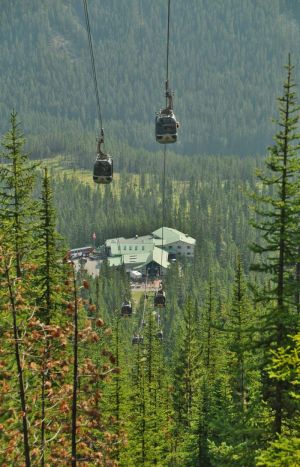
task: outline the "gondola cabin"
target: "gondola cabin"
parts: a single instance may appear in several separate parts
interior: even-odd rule
[[[131,316],[132,314],[132,306],[130,301],[124,301],[121,308],[121,316]]]
[[[132,338],[132,344],[134,345],[138,344],[142,344],[143,342],[143,336],[138,335],[134,335]]]
[[[163,340],[163,331],[161,330],[159,330],[156,335],[156,338],[159,340]]]
[[[156,116],[155,125],[156,141],[163,144],[173,143],[177,141],[177,130],[179,125],[176,119],[175,115],[172,111],[168,113],[164,113],[164,111],[162,111]]]
[[[154,297],[154,307],[158,307],[161,308],[166,306],[166,301],[165,292],[161,289],[157,291]]]
[[[113,176],[113,162],[111,157],[106,157],[108,158],[102,159],[97,158],[94,164],[93,175],[93,179],[95,183],[102,184],[108,184],[112,182]]]

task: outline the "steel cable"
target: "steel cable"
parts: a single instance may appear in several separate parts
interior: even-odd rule
[[[166,159],[167,149],[165,143],[164,147],[163,164],[163,170],[162,193],[162,242],[161,246],[162,250],[161,257],[161,268],[163,268],[162,264],[163,260],[164,235],[164,228],[166,217],[166,199],[165,195],[166,183]],[[167,44],[166,67],[166,93],[168,90],[169,68],[169,54],[170,32],[170,0],[168,0],[168,9],[167,32]],[[168,100],[166,95],[166,107],[168,104]]]
[[[89,48],[91,61],[92,71],[92,76],[93,78],[95,91],[97,108],[98,120],[100,125],[100,129],[104,128],[103,127],[102,122],[102,118],[100,102],[97,77],[94,56],[92,39],[90,26],[88,9],[87,0],[83,0],[84,11],[85,15],[86,26],[88,38]]]

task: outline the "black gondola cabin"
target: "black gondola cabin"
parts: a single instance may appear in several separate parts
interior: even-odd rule
[[[133,345],[138,344],[142,344],[143,342],[143,336],[138,335],[134,335],[132,338],[132,343]]]
[[[131,316],[132,314],[132,306],[130,301],[124,301],[121,308],[121,316]]]
[[[173,111],[169,111],[168,113],[164,110],[159,113],[156,117],[155,123],[155,127],[156,141],[163,144],[173,143],[177,141],[177,130],[179,126]]]
[[[163,340],[163,331],[161,330],[159,330],[156,335],[156,338],[159,340]]]
[[[160,290],[158,290],[154,297],[154,307],[161,307],[159,308],[165,307],[166,300],[165,293],[161,288]]]
[[[93,175],[93,179],[95,183],[102,184],[107,184],[112,182],[113,176],[113,163],[112,158],[108,156],[107,158],[97,158],[94,164]]]

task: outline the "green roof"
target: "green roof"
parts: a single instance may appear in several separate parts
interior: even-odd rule
[[[110,255],[108,258],[109,265],[114,266],[118,266],[122,264],[131,265],[136,268],[142,267],[152,261],[154,261],[159,264],[164,268],[169,267],[168,257],[168,253],[157,247],[161,247],[163,242],[163,247],[180,241],[189,245],[195,245],[196,240],[189,236],[175,229],[165,227],[156,230],[151,235],[137,236],[127,239],[123,237],[109,239],[105,242],[105,246],[110,249]],[[162,242],[162,234],[164,238]]]
[[[152,254],[153,258],[153,261],[157,262],[159,264],[164,268],[169,268],[167,267],[171,264],[168,261],[168,252],[165,251],[159,248],[155,247]]]
[[[109,266],[119,266],[123,264],[126,266],[132,266],[132,268],[139,269],[147,265],[152,261],[154,261],[158,264],[162,266],[163,268],[167,269],[170,263],[168,261],[168,253],[160,249],[161,248],[154,247],[153,251],[151,252],[127,254],[122,256],[109,257],[107,258]]]
[[[146,236],[137,236],[132,238],[126,239],[122,237],[112,239],[108,239],[105,244],[105,246],[111,249],[111,255],[113,256],[122,254],[124,255],[138,253],[151,252],[154,247],[154,240],[152,235],[148,235]]]
[[[191,237],[187,234],[181,232],[175,229],[167,227],[163,227],[158,229],[153,232],[152,233],[154,237],[154,241],[157,246],[161,245],[162,243],[162,235],[163,237],[163,242],[164,246],[173,243],[181,241],[187,244],[194,245],[195,245],[196,241],[195,239]]]
[[[139,266],[136,267],[136,269],[139,269],[150,263],[152,261],[156,262],[158,264],[164,268],[167,269],[170,264],[168,261],[168,252],[156,247],[154,247],[153,251],[150,253],[144,263]]]

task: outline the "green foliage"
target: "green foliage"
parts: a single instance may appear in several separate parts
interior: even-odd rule
[[[28,256],[28,252],[32,251],[33,247],[32,242],[32,236],[34,215],[36,204],[31,198],[32,194],[35,175],[35,168],[37,164],[29,162],[27,154],[23,152],[25,140],[19,124],[17,120],[17,114],[13,111],[10,118],[11,128],[4,136],[1,141],[1,146],[5,149],[0,153],[4,164],[1,165],[0,176],[0,204],[1,208],[0,215],[1,224],[2,228],[5,233],[3,240],[10,248],[13,253],[13,261],[17,276],[21,275],[21,266]]]
[[[291,467],[297,467],[300,462],[300,438],[292,436],[288,437],[283,435],[279,437],[276,441],[272,442],[267,450],[262,453],[257,459],[256,466],[273,467],[284,467],[282,466]]]
[[[219,446],[214,442],[209,442],[209,450],[213,466],[217,467],[218,466],[226,467],[237,466],[243,467],[254,465],[250,459],[250,463],[246,463],[247,461],[245,458],[245,451],[247,451],[246,443],[232,446],[225,443],[227,442],[222,442]]]
[[[164,366],[164,362],[162,342],[157,337],[157,333],[159,329],[157,321],[157,314],[150,308],[149,303],[145,303],[146,310],[144,335],[143,345],[139,344],[135,346],[135,351],[133,355],[134,365],[131,377],[131,386],[129,396],[129,406],[126,414],[128,430],[128,450],[124,452],[123,461],[124,465],[167,465],[167,457],[170,447],[170,430],[168,418],[168,411],[166,404],[168,399],[167,376],[167,372]]]
[[[298,406],[296,422],[291,430],[291,426],[285,429],[282,435],[277,437],[277,439],[270,443],[266,449],[257,457],[257,466],[280,466],[284,465],[291,466],[295,466],[299,465],[300,459],[300,443],[299,430],[300,426],[299,417],[299,406]],[[285,348],[279,348],[275,353],[273,357],[272,362],[269,367],[269,372],[270,378],[280,381],[286,381],[290,383],[291,397],[297,400],[300,398],[298,389],[300,385],[300,335],[298,334],[293,337],[292,345]]]
[[[255,198],[258,203],[256,207],[257,220],[253,224],[262,234],[262,239],[252,246],[253,251],[259,255],[260,262],[253,265],[252,269],[265,273],[265,283],[257,290],[258,298],[263,304],[266,311],[261,315],[263,335],[262,339],[265,350],[265,359],[264,364],[269,363],[272,349],[288,345],[289,341],[289,335],[293,334],[299,327],[298,304],[296,300],[299,283],[296,272],[299,259],[299,246],[300,242],[299,225],[300,215],[299,184],[300,168],[298,123],[299,119],[299,109],[296,103],[296,96],[292,74],[293,70],[289,56],[289,61],[286,67],[287,73],[283,95],[279,100],[279,110],[280,118],[277,122],[279,130],[275,137],[275,143],[270,149],[270,153],[266,161],[268,173],[258,173],[262,186],[262,194],[258,194]],[[273,433],[281,433],[285,422],[290,423],[295,409],[289,397],[289,392],[286,384],[265,378],[265,397],[275,411],[274,418]]]
[[[41,201],[37,212],[39,219],[37,223],[33,234],[35,240],[36,248],[33,255],[38,264],[37,270],[35,272],[35,279],[37,290],[38,300],[38,304],[40,311],[40,317],[45,323],[50,324],[54,314],[61,314],[62,299],[60,286],[63,281],[65,273],[64,269],[61,264],[61,259],[64,255],[61,239],[56,232],[56,214],[53,205],[53,194],[47,169],[45,169],[42,185]]]
[[[0,301],[1,305],[0,360],[1,375],[0,380],[0,462],[4,465],[16,464],[29,466],[37,462],[44,465],[71,461],[70,434],[74,435],[78,460],[86,456],[93,464],[100,459],[107,465],[113,465],[114,447],[119,435],[106,431],[106,421],[102,420],[98,406],[101,395],[97,385],[115,370],[111,353],[105,348],[107,331],[102,320],[97,320],[94,330],[83,306],[84,300],[78,297],[77,281],[69,282],[68,271],[61,254],[55,226],[55,214],[52,204],[52,193],[47,172],[44,177],[41,203],[32,200],[35,165],[29,164],[27,155],[22,152],[24,142],[13,112],[11,119],[11,131],[3,138],[5,163],[1,168],[1,217],[3,229],[0,234]],[[76,352],[79,356],[75,366],[73,319],[75,309],[78,326]],[[78,412],[71,411],[72,394],[78,383],[84,389],[74,401]],[[93,357],[104,345],[103,359],[111,357],[109,365]],[[79,289],[89,289],[86,280]],[[73,412],[75,424],[72,431],[71,416]]]

